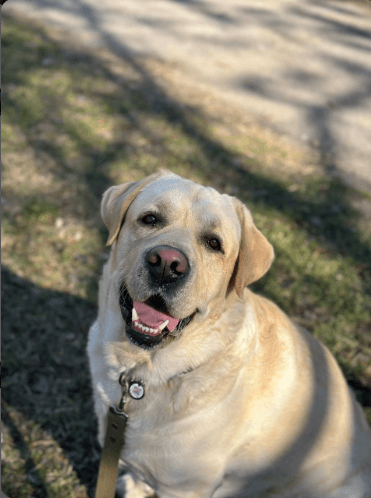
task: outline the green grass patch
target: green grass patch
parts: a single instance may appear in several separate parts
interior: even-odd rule
[[[59,211],[58,207],[52,203],[42,199],[35,198],[28,202],[24,209],[24,219],[29,222],[36,222],[52,224],[54,221],[58,215]]]

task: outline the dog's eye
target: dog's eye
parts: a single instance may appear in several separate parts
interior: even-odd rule
[[[216,251],[220,251],[221,249],[221,245],[220,241],[216,238],[212,238],[208,240],[208,244],[212,249]]]
[[[153,214],[150,214],[146,215],[141,219],[142,223],[146,224],[147,225],[152,225],[152,226],[156,224],[158,220],[157,220],[156,216],[152,215]]]

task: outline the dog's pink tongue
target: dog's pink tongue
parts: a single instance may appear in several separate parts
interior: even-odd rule
[[[170,332],[174,330],[177,325],[179,321],[178,319],[160,312],[149,306],[141,302],[134,301],[133,305],[137,313],[139,318],[143,323],[152,328],[158,328],[161,324],[167,320],[170,322],[166,326]]]

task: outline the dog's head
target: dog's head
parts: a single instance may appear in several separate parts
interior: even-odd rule
[[[117,279],[118,298],[122,315],[126,323],[126,336],[136,345],[143,348],[153,348],[179,335],[198,314],[204,318],[221,311],[227,295],[234,291],[241,299],[245,287],[265,274],[274,259],[273,248],[255,226],[250,213],[244,205],[234,197],[219,194],[213,188],[207,188],[163,170],[139,182],[127,183],[108,189],[104,194],[101,206],[101,214],[109,232],[107,245],[113,244],[111,255],[112,278]]]

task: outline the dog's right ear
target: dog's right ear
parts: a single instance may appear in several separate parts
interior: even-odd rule
[[[130,205],[142,190],[149,184],[153,182],[163,175],[170,173],[165,170],[158,171],[159,172],[149,176],[138,182],[129,182],[116,186],[110,187],[103,195],[101,203],[101,217],[107,228],[109,233],[106,245],[109,246],[115,241],[119,233],[127,211]]]
[[[109,246],[115,241],[118,235],[127,210],[129,206],[140,192],[141,188],[141,182],[128,182],[121,185],[110,187],[103,195],[101,203],[101,217],[107,228],[109,233],[106,245]]]

